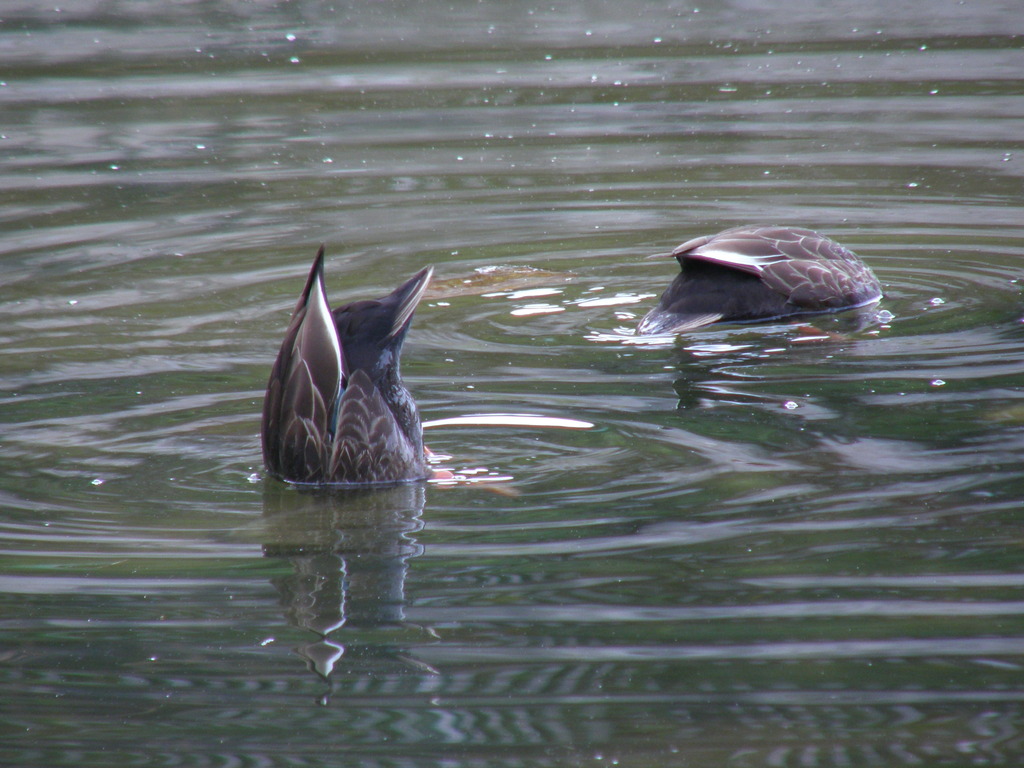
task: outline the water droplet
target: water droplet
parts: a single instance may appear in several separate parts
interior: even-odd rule
[[[929,303],[934,306],[940,306],[945,304],[945,302],[941,297],[936,297],[931,299]]]
[[[784,407],[789,410],[793,410],[799,407],[798,403],[792,401],[788,401],[784,403]]]
[[[105,481],[101,478],[94,478],[91,482],[91,484],[95,486],[99,486],[103,485]]]
[[[941,379],[935,379],[930,382],[931,386],[938,387],[945,385],[945,381]]]

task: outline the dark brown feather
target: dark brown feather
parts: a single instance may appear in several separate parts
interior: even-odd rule
[[[289,482],[309,484],[348,484],[391,483],[424,478],[429,474],[422,442],[422,429],[415,403],[401,379],[399,365],[401,348],[415,309],[432,274],[432,268],[424,269],[388,296],[374,301],[355,302],[331,313],[323,285],[323,248],[319,250],[268,380],[261,432],[265,465],[272,474]]]
[[[340,403],[338,433],[334,441],[330,461],[332,477],[344,476],[349,483],[370,483],[393,482],[395,478],[423,477],[425,473],[425,460],[421,442],[418,447],[402,429],[391,410],[364,370],[358,370],[350,377]]]
[[[799,314],[831,312],[867,305],[882,298],[881,287],[871,270],[851,251],[830,239],[808,229],[774,226],[736,227],[713,236],[702,236],[685,242],[669,253],[679,261],[681,272],[661,297],[658,304],[639,322],[638,333],[646,335],[676,333],[720,321],[744,322],[775,319]]]

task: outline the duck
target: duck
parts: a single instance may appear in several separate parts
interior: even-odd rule
[[[772,320],[798,315],[836,312],[870,305],[882,299],[881,285],[871,269],[852,251],[829,238],[809,229],[785,226],[755,225],[734,227],[716,234],[690,239],[669,252],[650,257],[675,257],[682,270],[663,293],[657,305],[642,318],[637,327],[638,335],[670,335],[719,322],[746,322]]]
[[[263,405],[261,435],[264,464],[271,475],[289,483],[314,486],[392,484],[421,480],[430,476],[418,408],[400,375],[400,354],[415,311],[433,275],[433,267],[425,267],[391,293],[379,299],[355,301],[332,311],[324,284],[324,246],[317,253],[270,374]]]

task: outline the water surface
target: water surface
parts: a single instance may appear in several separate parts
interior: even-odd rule
[[[0,762],[13,765],[718,766],[1015,765],[1024,751],[1024,610],[1020,523],[1024,492],[1024,204],[1024,23],[1014,2],[916,5],[578,3],[556,8],[507,3],[246,4],[77,2],[58,8],[11,2],[0,15],[0,544]],[[327,284],[334,303],[384,294],[427,263],[437,274],[406,343],[403,373],[429,421],[428,442],[461,481],[315,497],[263,477],[257,428],[264,384],[305,273],[320,242],[328,245]],[[871,312],[757,326],[721,326],[641,345],[631,329],[673,277],[675,265],[643,258],[699,234],[759,221],[817,228],[858,252],[882,279],[887,298]],[[535,420],[496,426],[479,415],[512,413]]]

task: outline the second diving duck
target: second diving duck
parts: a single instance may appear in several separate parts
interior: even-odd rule
[[[674,334],[722,321],[743,322],[777,319],[795,315],[833,312],[869,305],[882,298],[881,286],[874,274],[853,252],[829,238],[808,229],[779,226],[741,226],[713,235],[694,238],[683,243],[670,252],[656,255],[675,257],[682,270],[662,295],[657,306],[644,316],[637,327],[640,335]]]
[[[432,277],[433,267],[424,268],[390,294],[379,299],[354,302],[331,311],[324,284],[324,247],[320,246],[271,372],[264,402],[261,433],[264,462],[270,474],[288,482],[313,485],[357,485],[397,483],[424,479],[430,475],[424,447],[421,422],[415,401],[403,383],[400,372],[400,352],[415,311]]]

